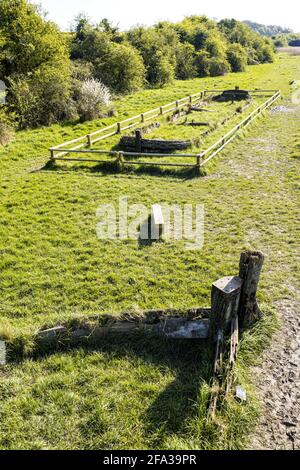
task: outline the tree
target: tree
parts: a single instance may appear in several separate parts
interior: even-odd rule
[[[69,52],[63,37],[57,27],[52,23],[45,20],[41,15],[37,7],[24,0],[1,0],[0,5],[0,37],[5,39],[1,49],[1,63],[0,68],[8,87],[8,103],[17,115],[21,126],[25,127],[48,124],[59,120],[66,115],[67,102],[69,98],[70,70]]]
[[[271,62],[274,60],[274,55],[272,43],[269,39],[262,37],[251,29],[245,24],[234,19],[225,19],[218,23],[219,30],[224,34],[228,41],[232,44],[240,44],[247,53],[247,60],[248,64]]]
[[[57,67],[66,78],[68,77],[69,61],[68,50],[57,27],[51,22],[47,21],[40,16],[38,8],[34,5],[30,4],[27,0],[1,0],[0,5],[0,36],[3,36],[5,40],[3,51],[4,57],[2,60],[3,72],[5,77],[9,77],[13,74],[19,74],[26,75],[46,64]]]
[[[105,58],[100,58],[95,61],[95,77],[99,79],[117,93],[130,93],[139,90],[144,86],[145,80],[145,69],[143,61],[138,51],[133,48],[130,44],[118,44],[112,43]]]
[[[176,50],[176,78],[184,80],[184,79],[188,79],[193,78],[197,76],[196,59],[196,52],[194,46],[190,44],[186,43],[184,44],[179,44]]]
[[[139,50],[143,59],[146,69],[146,77],[147,81],[150,85],[158,87],[163,86],[170,82],[174,79],[175,75],[176,60],[175,51],[170,45],[170,39],[172,36],[172,43],[174,40],[174,34],[170,35],[170,30],[167,31],[166,25],[154,28],[137,27],[130,30],[127,35],[128,39],[132,46]]]

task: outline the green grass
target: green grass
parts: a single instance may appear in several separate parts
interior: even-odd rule
[[[74,123],[18,133],[16,141],[0,152],[0,293],[0,334],[8,339],[32,334],[40,327],[88,315],[155,308],[209,306],[211,285],[214,280],[237,272],[240,252],[245,249],[260,249],[267,254],[258,297],[266,314],[265,320],[243,338],[236,374],[236,382],[245,386],[249,394],[247,404],[242,406],[230,398],[218,413],[217,424],[208,423],[205,419],[210,380],[210,351],[206,345],[175,344],[138,338],[104,342],[98,349],[68,351],[25,361],[0,370],[1,423],[0,448],[9,449],[49,448],[104,449],[134,448],[181,449],[241,448],[257,416],[258,406],[249,373],[249,366],[255,362],[276,326],[274,312],[283,298],[293,298],[293,291],[299,283],[297,251],[299,208],[297,169],[299,154],[299,113],[274,113],[256,121],[247,132],[209,165],[207,177],[187,178],[175,172],[151,174],[137,172],[115,174],[84,167],[59,165],[54,170],[44,168],[48,158],[47,148],[121,119],[206,88],[245,87],[281,88],[287,106],[291,106],[289,81],[299,77],[299,58],[281,55],[276,63],[252,67],[244,74],[180,82],[161,90],[147,90],[120,100],[116,103],[118,117],[82,125]],[[96,236],[96,209],[101,203],[118,202],[121,195],[129,197],[129,203],[142,203],[150,207],[154,203],[204,203],[206,212],[204,248],[200,251],[186,251],[185,242],[171,241],[142,247],[135,241],[99,241]]]

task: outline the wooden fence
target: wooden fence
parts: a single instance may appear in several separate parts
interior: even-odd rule
[[[173,166],[195,168],[196,172],[200,174],[200,169],[206,165],[209,161],[219,153],[238,135],[239,131],[246,128],[260,115],[281,97],[280,90],[256,90],[248,92],[259,96],[273,94],[261,105],[208,148],[200,153],[152,153],[132,152],[105,150],[91,149],[92,145],[129,129],[135,128],[139,125],[163,115],[179,110],[188,105],[198,102],[206,96],[212,93],[218,93],[220,90],[206,90],[173,102],[119,122],[89,134],[64,143],[49,149],[52,161],[86,162],[97,163],[107,163],[107,160],[100,160],[97,158],[67,157],[66,155],[72,154],[83,155],[103,155],[115,157],[117,161],[122,162],[124,157],[144,157],[145,159],[160,158],[195,158],[195,164],[191,163],[174,163],[158,161],[134,161],[126,160],[125,165]]]
[[[181,309],[155,310],[138,313],[124,313],[120,315],[98,315],[84,318],[80,321],[63,323],[54,327],[40,330],[31,340],[33,346],[33,354],[37,355],[47,350],[52,351],[66,347],[74,347],[86,345],[91,346],[99,344],[103,337],[136,333],[140,332],[175,340],[209,340],[213,351],[212,375],[211,380],[211,397],[209,407],[209,414],[213,417],[219,404],[222,400],[232,389],[234,381],[233,369],[238,356],[239,337],[245,328],[249,328],[262,316],[257,301],[257,293],[260,276],[264,261],[264,253],[247,251],[241,254],[238,275],[225,277],[213,283],[211,291],[211,308],[198,307],[189,309]],[[12,342],[6,342],[0,338],[0,369],[9,362],[17,360],[20,355],[26,357],[27,352],[19,350],[23,340],[17,338]]]

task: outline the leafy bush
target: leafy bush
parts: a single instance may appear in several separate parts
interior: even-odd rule
[[[133,46],[139,50],[144,61],[146,69],[146,77],[148,84],[158,87],[163,86],[171,82],[175,77],[175,73],[176,61],[174,48],[170,46],[170,41],[173,45],[174,35],[170,35],[165,24],[163,27],[156,28],[148,28],[138,27],[129,31],[127,35],[128,39]]]
[[[0,145],[2,146],[6,145],[11,142],[14,136],[14,126],[12,118],[8,116],[3,107],[0,106]]]
[[[239,44],[233,44],[228,47],[227,54],[227,58],[233,72],[241,72],[245,71],[248,62],[247,53],[243,47]]]
[[[209,59],[209,75],[211,76],[215,76],[224,75],[230,72],[230,65],[226,58],[224,57],[216,57],[218,58],[213,58]]]
[[[101,58],[95,61],[95,77],[101,80],[104,84],[109,85],[111,89],[117,93],[130,93],[141,89],[145,83],[145,67],[142,59],[138,51],[128,44],[117,44],[113,43],[110,47],[109,51],[104,60]]]
[[[70,102],[69,93],[64,80],[61,76],[60,71],[53,70],[52,68],[43,67],[35,72],[31,77],[18,75],[12,76],[9,80],[9,85],[8,100],[10,107],[15,113],[20,127],[24,128],[50,125],[64,119],[70,118],[69,107]]]
[[[96,119],[97,118],[106,111],[111,102],[111,95],[109,89],[103,84],[99,81],[94,79],[90,79],[83,82],[81,88],[79,98],[77,102],[78,111],[81,119],[83,121]]]

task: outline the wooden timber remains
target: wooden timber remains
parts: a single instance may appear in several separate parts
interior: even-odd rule
[[[142,138],[142,134],[140,130],[136,130],[135,136],[122,136],[120,140],[119,146],[121,150],[128,152],[155,153],[168,153],[173,152],[177,150],[185,150],[192,146],[192,141],[169,140],[157,139],[146,139]]]
[[[234,380],[233,368],[237,359],[239,340],[244,328],[248,328],[262,316],[261,312],[258,306],[256,295],[260,276],[265,256],[260,252],[247,251],[241,254],[239,275],[225,277],[213,283],[211,293],[211,308],[195,308],[179,310],[172,309],[162,310],[152,310],[140,313],[124,313],[120,315],[99,315],[80,320],[58,325],[39,331],[33,338],[34,349],[33,354],[37,354],[46,350],[51,351],[65,347],[73,347],[85,345],[98,345],[104,338],[117,335],[148,334],[162,337],[170,341],[181,340],[203,340],[210,341],[214,352],[213,356],[211,393],[208,411],[210,418],[214,419],[219,405],[232,389]],[[16,350],[13,349],[13,345],[0,338],[0,367],[4,367],[9,360],[20,354],[20,342],[16,340]]]

